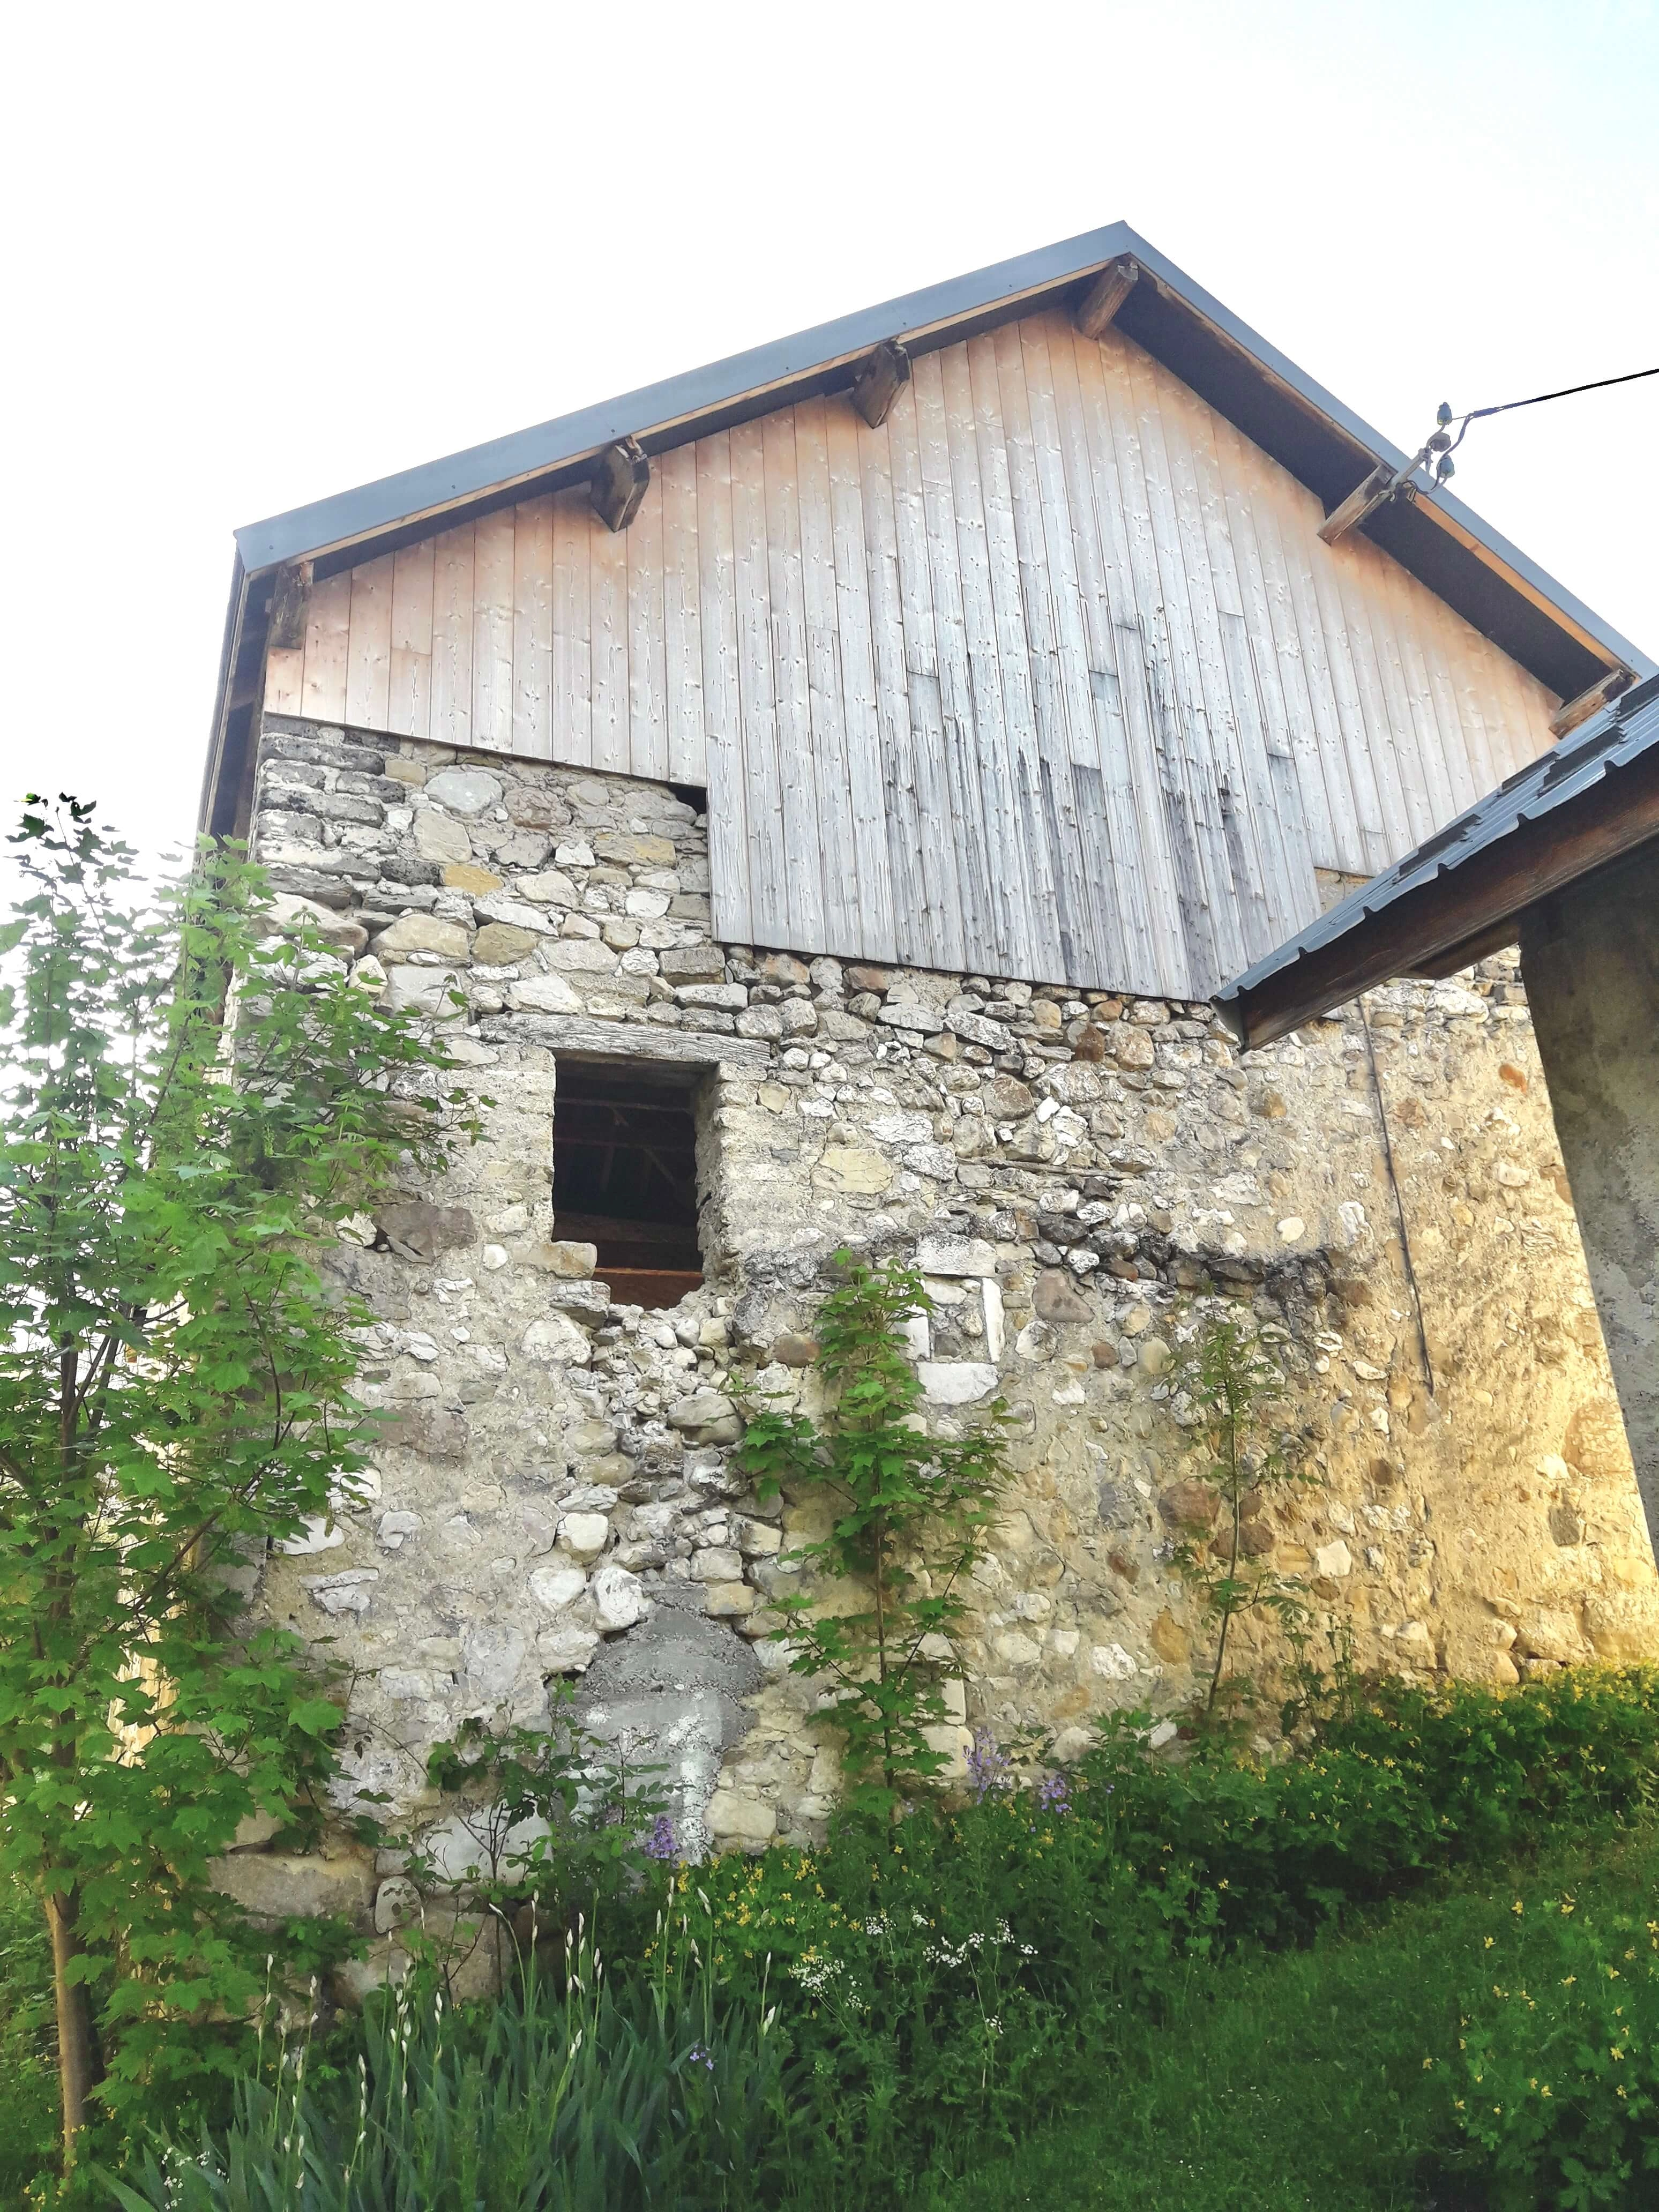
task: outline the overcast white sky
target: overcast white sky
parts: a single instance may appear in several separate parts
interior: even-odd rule
[[[94,795],[145,847],[192,829],[236,525],[1120,216],[1401,445],[1418,444],[1443,397],[1459,410],[1659,362],[1659,11],[1651,0],[1183,0],[795,7],[711,0],[698,7],[381,4],[113,5],[21,9],[9,25],[4,140],[9,526],[3,533],[7,677],[0,799],[37,784]],[[1642,647],[1659,653],[1659,380],[1476,425],[1458,459],[1462,496]]]

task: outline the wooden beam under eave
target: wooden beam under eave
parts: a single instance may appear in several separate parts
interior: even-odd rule
[[[1140,276],[1139,265],[1131,258],[1126,257],[1106,266],[1094,280],[1080,302],[1075,315],[1076,328],[1086,337],[1097,340],[1111,325]]]
[[[1551,719],[1549,726],[1553,735],[1559,739],[1565,737],[1621,695],[1635,681],[1632,672],[1621,666],[1607,672],[1590,686],[1561,707]]]
[[[624,531],[639,510],[650,481],[650,463],[637,439],[630,437],[609,445],[595,460],[590,482],[590,498],[594,509],[611,532]]]
[[[1370,474],[1339,505],[1318,528],[1317,536],[1328,544],[1334,544],[1361,524],[1391,496],[1397,472],[1387,462],[1379,462]]]
[[[885,421],[901,387],[911,379],[910,355],[896,338],[879,343],[859,367],[851,393],[852,404],[869,427],[878,428]]]
[[[313,562],[306,559],[284,564],[276,571],[270,593],[266,643],[270,650],[296,650],[305,644],[307,603],[313,580]]]

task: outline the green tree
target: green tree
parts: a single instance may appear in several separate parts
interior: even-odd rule
[[[448,1061],[407,1015],[381,1012],[312,927],[279,930],[264,877],[233,847],[204,845],[185,880],[152,896],[136,880],[131,852],[95,828],[90,805],[28,799],[15,845],[23,890],[0,942],[0,1870],[31,1886],[50,1929],[65,2166],[94,2108],[230,2057],[211,2021],[244,2018],[258,1996],[266,1945],[211,1887],[211,1862],[255,1812],[303,1832],[316,1824],[341,1714],[293,1638],[238,1624],[248,1560],[349,1493],[374,1430],[350,1394],[362,1308],[327,1286],[318,1261],[338,1221],[399,1175],[436,1167],[476,1125],[441,1079]]]
[[[1172,1379],[1192,1408],[1198,1433],[1207,1449],[1206,1479],[1220,1496],[1219,1531],[1185,1534],[1173,1553],[1174,1564],[1218,1629],[1205,1711],[1212,1711],[1224,1679],[1232,1623],[1243,1613],[1259,1610],[1274,1613],[1289,1629],[1299,1629],[1308,1618],[1301,1583],[1255,1564],[1247,1543],[1247,1526],[1267,1493],[1315,1479],[1291,1446],[1289,1432],[1273,1426],[1288,1392],[1286,1380],[1255,1323],[1228,1316],[1206,1319],[1198,1326]]]
[[[806,1416],[760,1409],[750,1415],[738,1456],[765,1503],[786,1487],[799,1498],[824,1498],[833,1515],[829,1534],[788,1555],[820,1576],[845,1580],[866,1601],[850,1610],[829,1609],[808,1591],[782,1600],[780,1638],[796,1645],[791,1671],[831,1681],[824,1712],[844,1736],[850,1804],[891,1816],[908,1791],[937,1776],[950,1762],[928,1735],[951,1720],[941,1683],[957,1668],[949,1642],[964,1612],[961,1582],[982,1549],[997,1496],[1006,1481],[1005,1408],[998,1399],[982,1425],[961,1439],[933,1438],[915,1416],[922,1386],[905,1355],[904,1322],[932,1310],[918,1271],[896,1258],[872,1267],[836,1255],[841,1281],[819,1310],[817,1365],[830,1406],[822,1426]]]

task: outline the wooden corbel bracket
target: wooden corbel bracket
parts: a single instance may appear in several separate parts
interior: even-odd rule
[[[1561,706],[1552,718],[1549,726],[1553,735],[1559,739],[1568,735],[1625,692],[1635,680],[1633,672],[1622,665],[1608,672],[1576,696]]]
[[[878,427],[884,422],[902,386],[910,380],[911,366],[908,353],[902,343],[896,339],[880,343],[860,366],[851,392],[853,405],[870,428]]]
[[[1378,462],[1368,477],[1338,506],[1318,528],[1317,536],[1328,544],[1334,544],[1355,528],[1390,498],[1395,488],[1396,471],[1385,462]]]
[[[637,439],[630,436],[608,446],[595,460],[590,483],[590,496],[593,508],[612,532],[625,530],[637,513],[650,482],[650,463]]]
[[[1101,270],[1084,294],[1075,313],[1076,328],[1086,337],[1098,339],[1112,324],[1142,273],[1133,258],[1123,257]]]

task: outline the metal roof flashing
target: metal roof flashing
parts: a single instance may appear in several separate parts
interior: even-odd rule
[[[284,563],[309,558],[323,574],[489,507],[581,480],[599,453],[630,435],[654,453],[805,395],[850,384],[856,363],[878,343],[897,337],[914,351],[928,351],[1074,290],[1110,262],[1132,256],[1144,276],[1117,319],[1119,326],[1334,507],[1381,460],[1398,469],[1408,458],[1121,222],[870,307],[564,416],[252,523],[234,533],[239,557],[204,806],[204,822],[225,827],[221,776],[246,738],[250,684],[263,661],[265,599],[258,580]],[[1564,698],[1613,667],[1652,675],[1656,665],[1457,501],[1442,494],[1370,532],[1403,563]]]
[[[1217,992],[1214,1003],[1243,1039],[1268,1042],[1297,1024],[1286,1017],[1293,1006],[1340,1004],[1391,974],[1444,974],[1464,963],[1456,957],[1479,940],[1490,951],[1518,914],[1553,887],[1541,877],[1492,891],[1480,915],[1436,919],[1432,908],[1450,904],[1436,889],[1474,862],[1491,861],[1498,848],[1553,817],[1594,809],[1610,818],[1607,831],[1580,873],[1634,848],[1655,834],[1645,814],[1632,809],[1622,832],[1619,819],[1625,779],[1639,766],[1650,781],[1659,763],[1659,675],[1636,685],[1430,838]],[[1369,925],[1394,924],[1395,939],[1380,951],[1396,963],[1385,969],[1363,945]]]

